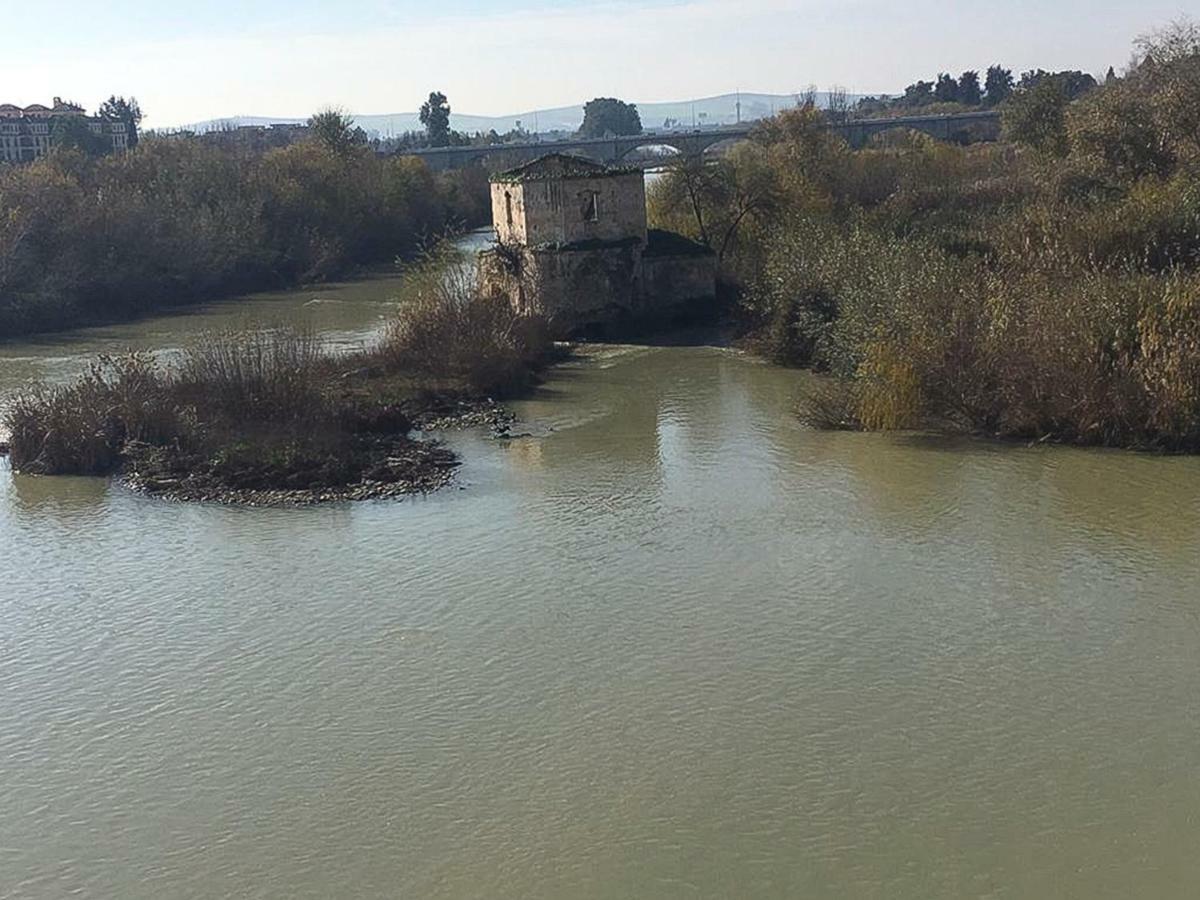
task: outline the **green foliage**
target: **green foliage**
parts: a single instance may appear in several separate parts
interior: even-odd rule
[[[310,117],[307,123],[313,138],[337,156],[346,157],[365,147],[367,143],[366,133],[354,125],[353,117],[343,110],[335,108],[328,108]]]
[[[583,137],[603,137],[609,134],[622,136],[641,134],[643,129],[639,114],[636,106],[614,98],[596,98],[584,105],[584,120],[579,133]]]
[[[958,81],[957,100],[965,105],[972,106],[980,106],[983,99],[978,71],[971,70],[963,72]]]
[[[959,85],[957,80],[953,76],[943,73],[939,73],[934,89],[934,98],[937,102],[944,103],[953,103],[959,101]]]
[[[104,137],[93,133],[87,120],[80,116],[60,116],[53,120],[51,139],[53,146],[59,149],[77,151],[88,157],[95,158],[103,155],[111,150],[111,143]]]
[[[470,172],[436,176],[414,157],[378,157],[352,144],[339,152],[322,141],[305,142],[259,154],[247,154],[192,138],[147,138],[131,153],[92,160],[77,151],[61,151],[30,165],[0,168],[0,336],[123,318],[166,306],[283,284],[334,277],[358,265],[390,261],[417,248],[426,235],[486,221],[488,193],[481,174]]]
[[[985,88],[986,94],[985,101],[987,106],[994,107],[1002,103],[1010,97],[1013,91],[1015,83],[1013,77],[1012,71],[999,65],[993,65],[988,68],[986,75]]]
[[[451,109],[446,96],[440,92],[431,92],[428,98],[422,105],[419,112],[419,120],[425,128],[429,145],[433,147],[444,147],[450,145],[452,134],[450,127],[450,117]]]
[[[130,149],[136,147],[139,141],[139,127],[144,115],[137,100],[132,97],[128,98],[113,95],[99,107],[98,115],[104,120],[124,122],[127,128],[127,142]]]
[[[1028,145],[1041,152],[1057,156],[1065,156],[1069,148],[1066,126],[1066,113],[1069,99],[1062,82],[1054,78],[1032,79],[1013,94],[1003,108],[1003,124],[1005,135],[1012,141]]]

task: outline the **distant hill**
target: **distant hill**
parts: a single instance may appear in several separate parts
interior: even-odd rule
[[[637,103],[644,128],[648,130],[661,129],[669,119],[684,127],[737,123],[739,100],[741,107],[741,121],[755,121],[797,104],[797,95],[744,93],[672,102]],[[536,110],[504,116],[481,116],[451,113],[451,127],[465,133],[486,132],[493,129],[501,134],[520,126],[527,130],[542,133],[577,130],[583,122],[583,104],[573,106]],[[422,129],[417,112],[405,112],[383,115],[357,115],[356,123],[373,136],[384,137]],[[265,125],[299,122],[303,119],[250,116],[236,116],[227,118],[185,125],[183,129],[201,132],[244,125]],[[817,94],[817,102],[823,105],[828,102],[828,94]]]

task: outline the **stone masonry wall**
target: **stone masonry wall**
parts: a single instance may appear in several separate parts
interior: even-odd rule
[[[501,243],[532,246],[635,239],[644,244],[646,239],[645,193],[644,177],[639,171],[631,174],[608,175],[591,178],[574,178],[492,183],[493,220]]]
[[[523,249],[515,248],[482,252],[479,263],[481,289],[487,294],[504,296],[519,312],[544,316],[551,319],[559,333],[568,334],[585,326],[668,317],[713,296],[717,261],[712,255],[665,256],[643,257],[640,247],[630,244],[583,250]]]

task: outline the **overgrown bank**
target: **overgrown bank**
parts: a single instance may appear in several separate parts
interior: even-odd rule
[[[810,366],[837,376],[836,388],[810,405],[809,414],[833,424],[885,429],[937,426],[1015,438],[1200,451],[1200,86],[1200,29],[1185,22],[1140,41],[1140,62],[1125,75],[1072,100],[1066,86],[1051,78],[1015,93],[1002,109],[1008,138],[1000,144],[958,148],[909,133],[895,133],[857,153],[822,128],[821,114],[812,107],[782,114],[717,166],[683,166],[653,188],[651,201],[656,224],[688,231],[720,250],[725,275],[739,286],[751,345],[779,363]]]
[[[479,295],[471,287],[466,266],[446,268],[444,258],[435,258],[412,272],[404,308],[371,350],[351,355],[329,355],[311,333],[282,329],[209,335],[185,350],[179,362],[166,366],[143,354],[99,359],[83,377],[65,386],[36,385],[16,399],[6,417],[14,470],[32,474],[122,474],[134,488],[173,498],[262,504],[380,497],[432,490],[448,482],[457,461],[443,446],[411,436],[423,421],[469,411],[494,417],[503,414],[491,398],[510,396],[529,385],[552,348],[543,322],[516,316],[508,305]]]
[[[485,174],[476,169],[436,176],[415,158],[378,157],[367,146],[331,137],[261,152],[186,138],[146,137],[130,153],[96,159],[66,148],[28,166],[0,166],[0,337],[128,318],[169,306],[249,291],[331,278],[360,266],[389,261],[414,250],[423,240],[453,228],[483,224],[489,215]]]

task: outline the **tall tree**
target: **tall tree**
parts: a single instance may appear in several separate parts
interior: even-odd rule
[[[1106,85],[1112,84],[1118,80],[1114,67],[1110,66],[1107,72],[1105,80]]]
[[[127,98],[113,95],[99,107],[99,117],[111,121],[124,122],[126,126],[127,140],[127,146],[131,149],[137,146],[139,139],[138,129],[143,117],[142,111],[136,97]]]
[[[584,108],[584,120],[579,133],[585,137],[602,137],[607,134],[620,135],[637,135],[642,133],[642,123],[636,106],[614,98],[597,98],[588,102]]]
[[[962,73],[958,81],[958,102],[971,106],[979,106],[982,102],[982,91],[978,71],[970,70]]]
[[[51,141],[54,147],[78,150],[90,157],[99,157],[113,149],[107,137],[94,134],[87,120],[78,116],[61,116],[55,118],[51,133]]]
[[[985,83],[986,97],[986,105],[994,107],[1004,102],[1012,94],[1014,87],[1014,80],[1012,71],[999,65],[992,65],[987,70]]]
[[[428,100],[421,106],[419,116],[421,124],[425,127],[430,145],[434,147],[444,147],[449,145],[451,141],[450,116],[451,109],[446,96],[442,92],[430,92]]]
[[[922,80],[908,86],[900,102],[904,106],[913,107],[926,106],[934,101],[934,86],[932,82]]]
[[[957,102],[959,98],[958,80],[949,75],[944,73],[939,73],[934,90],[934,97],[936,101],[942,103]]]
[[[344,110],[336,108],[327,108],[310,117],[307,123],[313,138],[337,155],[344,156],[349,155],[354,149],[367,143],[367,136],[363,130],[355,126],[353,118]]]
[[[1057,82],[1068,101],[1074,100],[1098,86],[1097,82],[1092,75],[1076,70],[1066,70],[1053,73],[1040,69],[1023,72],[1019,84],[1020,89],[1026,90],[1034,88],[1049,80]]]

